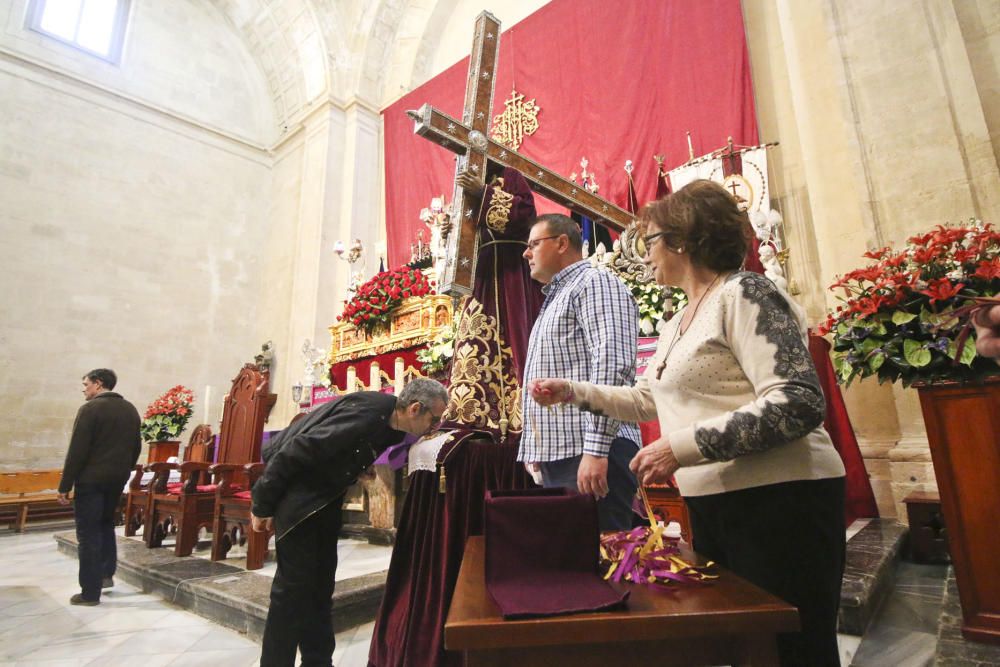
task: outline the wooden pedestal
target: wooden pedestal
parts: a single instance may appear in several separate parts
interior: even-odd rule
[[[962,633],[969,640],[1000,644],[1000,567],[997,562],[1000,551],[1000,532],[997,528],[996,513],[1000,503],[1000,380],[981,385],[938,384],[918,387],[919,394],[944,515],[963,615]]]
[[[154,442],[150,442],[148,452],[147,463],[160,462],[165,462],[171,457],[177,457],[179,451],[180,441],[158,441]]]

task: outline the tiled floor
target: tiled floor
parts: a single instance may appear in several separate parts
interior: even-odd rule
[[[83,665],[145,667],[192,665],[257,665],[260,646],[244,637],[119,581],[98,607],[72,607],[67,599],[78,590],[76,560],[57,552],[51,532],[0,535],[0,665],[63,666]],[[929,667],[935,664],[935,647],[948,567],[902,563],[897,571],[897,585],[863,637],[841,636],[842,665],[857,667]],[[387,549],[352,540],[341,540],[339,579],[387,568]],[[370,623],[339,634],[333,662],[340,667],[364,667],[374,624]],[[984,661],[979,650],[975,660],[950,658],[939,665],[1000,666],[1000,662]]]
[[[95,607],[70,606],[68,597],[78,592],[76,560],[58,552],[50,532],[0,535],[0,665],[18,665],[46,667],[89,665],[102,667],[217,666],[257,665],[260,646],[240,634],[207,621],[120,581],[102,597],[102,603]],[[340,667],[365,666],[373,625],[369,624],[338,634],[334,662]],[[367,544],[346,539],[339,554],[348,577],[352,568],[364,569],[377,566]]]
[[[938,623],[943,601],[947,566],[935,565],[920,565],[903,562],[897,567],[895,588],[880,609],[853,656],[851,667],[921,667],[933,665],[937,641]]]

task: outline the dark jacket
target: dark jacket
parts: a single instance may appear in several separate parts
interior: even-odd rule
[[[139,456],[141,448],[140,426],[141,420],[136,408],[117,393],[108,391],[96,395],[81,406],[76,417],[58,491],[66,494],[78,483],[125,483]]]
[[[374,392],[357,392],[323,405],[276,436],[264,449],[265,471],[252,488],[252,512],[259,517],[273,517],[276,536],[279,540],[299,523],[341,496],[385,449],[401,440],[405,434],[389,427],[389,418],[396,406],[396,396]]]

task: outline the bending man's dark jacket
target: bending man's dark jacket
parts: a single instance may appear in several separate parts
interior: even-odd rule
[[[259,518],[273,517],[276,536],[279,540],[298,524],[341,496],[385,449],[401,440],[405,434],[389,427],[389,418],[396,406],[396,396],[374,392],[356,392],[322,406],[282,431],[264,448],[265,471],[252,488],[252,513]]]
[[[137,409],[118,393],[107,391],[96,395],[81,406],[76,417],[58,491],[66,494],[78,483],[119,483],[124,484],[135,465],[141,451],[140,418]]]

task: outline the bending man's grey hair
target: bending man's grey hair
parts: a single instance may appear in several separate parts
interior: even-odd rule
[[[448,404],[449,398],[447,389],[437,381],[425,378],[414,378],[404,386],[397,399],[397,409],[403,409],[414,403],[419,403],[428,411],[436,400]]]

